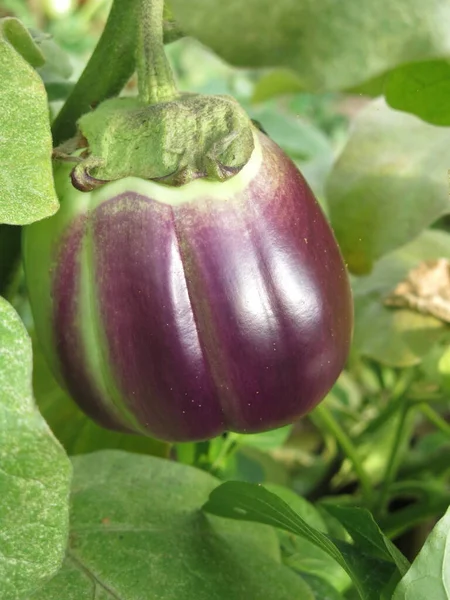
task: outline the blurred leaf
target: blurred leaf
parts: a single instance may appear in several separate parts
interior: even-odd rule
[[[364,471],[368,474],[373,485],[377,485],[382,482],[385,475],[386,465],[389,460],[398,435],[398,426],[401,416],[399,409],[399,403],[391,400],[384,409],[379,412],[376,417],[368,422],[363,432],[355,441],[356,450],[362,464]],[[409,442],[414,430],[415,420],[415,413],[411,410],[406,417],[403,426],[404,435],[397,453],[397,462],[402,462],[409,449]],[[345,459],[339,473],[332,479],[335,485],[342,486],[356,479],[351,460]]]
[[[380,592],[390,581],[396,570],[396,566],[389,562],[370,557],[359,548],[338,540],[333,540],[327,535],[312,527],[293,510],[282,499],[260,486],[241,482],[226,482],[211,492],[209,499],[203,508],[206,512],[233,519],[263,523],[277,527],[303,537],[327,553],[350,575],[361,597],[366,600],[379,600]]]
[[[417,118],[388,108],[382,100],[377,100],[359,114],[355,121],[353,133],[334,167],[327,184],[327,196],[332,224],[350,270],[357,274],[368,274],[373,266],[373,262],[388,252],[410,241],[440,216],[449,212],[447,171],[450,163],[450,129],[435,127],[421,121]]]
[[[386,78],[389,76],[389,73],[383,73],[382,75],[374,77],[348,89],[344,91],[349,94],[366,96],[374,98],[383,95]]]
[[[41,412],[55,435],[70,455],[89,453],[96,450],[112,448],[159,456],[167,456],[169,451],[169,445],[153,438],[110,431],[99,426],[85,415],[55,381],[37,343],[34,344],[33,384],[35,397]]]
[[[71,472],[69,460],[51,433],[36,407],[32,398],[31,379],[32,362],[30,341],[24,327],[16,313],[6,301],[0,298],[0,430],[1,434],[0,457],[0,577],[1,584],[0,595],[2,600],[18,600],[43,583],[57,571],[63,559],[68,530],[68,498]]]
[[[45,59],[45,64],[41,68],[46,70],[63,79],[68,79],[71,75],[73,71],[72,65],[68,54],[47,34],[32,30],[31,33],[35,42]]]
[[[67,81],[73,71],[72,65],[68,54],[57,44],[53,40],[48,34],[44,34],[38,31],[32,31],[33,38],[44,56],[45,60],[45,64],[37,70],[44,83],[49,101],[65,100],[73,90],[75,83]]]
[[[329,393],[327,399],[329,406],[340,410],[344,409],[356,415],[360,414],[363,391],[349,371],[343,371],[336,382],[332,389]]]
[[[21,230],[19,226],[0,225],[0,294],[6,295],[7,290],[18,264],[20,258],[21,240]]]
[[[344,598],[339,591],[330,584],[329,584],[327,580],[319,576],[313,575],[306,573],[302,573],[302,577],[309,586],[313,592],[315,600],[344,600]]]
[[[264,102],[265,101],[281,95],[295,93],[303,91],[302,83],[294,71],[287,69],[278,69],[270,72],[260,78],[257,83],[254,89],[252,99],[254,103]]]
[[[284,67],[295,71],[305,89],[318,90],[346,89],[407,62],[422,60],[449,53],[448,32],[450,25],[450,5],[439,0],[429,0],[425,3],[421,0],[382,0],[376,3],[371,0],[361,0],[357,2],[337,2],[333,0],[280,0],[276,2],[269,0],[229,0],[225,2],[218,0],[172,0],[171,4],[176,21],[187,34],[195,37],[233,65],[251,67]]]
[[[40,67],[45,63],[45,58],[41,49],[33,39],[31,34],[26,28],[17,18],[7,17],[0,20],[0,26],[1,40],[3,44],[7,43],[30,65],[35,68]]]
[[[407,64],[393,71],[387,78],[384,92],[388,103],[393,108],[411,113],[435,125],[450,126],[450,109],[448,101],[450,94],[450,63],[443,60],[434,60],[420,63]]]
[[[440,377],[440,382],[442,386],[447,392],[450,391],[450,345],[443,353],[440,357],[438,363],[438,373]]]
[[[218,481],[202,471],[167,460],[115,451],[105,451],[73,458],[74,474],[71,503],[71,535],[64,567],[49,584],[33,596],[33,600],[89,600],[93,598],[139,600],[239,600],[245,598],[274,600],[309,597],[309,587],[290,570],[281,564],[277,538],[273,530],[265,526],[232,522],[204,515],[199,509]]]
[[[419,525],[426,523],[444,513],[450,504],[450,492],[440,480],[428,477],[427,480],[400,481],[391,485],[391,502],[400,504],[401,508],[390,512],[384,516],[380,516],[378,522],[379,526],[391,539],[396,538]]]
[[[282,446],[289,436],[293,426],[286,426],[284,427],[261,433],[244,435],[239,438],[239,444],[253,447],[266,452],[279,447]]]
[[[448,600],[450,593],[450,509],[445,516],[440,520],[431,533],[407,574],[403,578],[395,590],[392,600],[444,600]]]
[[[194,465],[195,461],[196,453],[196,444],[192,442],[186,443],[179,443],[175,444],[176,455],[178,462],[190,465]]]
[[[0,113],[0,188],[2,192],[2,200],[0,204],[0,223],[15,224],[27,224],[51,215],[58,209],[58,201],[53,185],[52,167],[51,163],[52,147],[47,99],[42,81],[27,61],[36,66],[43,63],[42,55],[24,27],[16,19],[7,18],[0,20],[0,73],[2,73],[2,87],[0,91],[0,102],[2,109]]]
[[[48,98],[50,102],[54,101],[58,101],[65,100],[70,94],[73,90],[75,84],[71,82],[61,81],[56,81],[51,79],[47,79],[46,76],[41,73],[44,83]]]
[[[240,480],[255,483],[261,483],[268,482],[283,485],[287,485],[289,481],[289,475],[285,466],[265,452],[250,446],[242,446],[235,453],[228,457],[223,473],[223,478],[226,479]]]
[[[262,125],[267,134],[292,157],[304,160],[310,159],[322,153],[331,154],[330,142],[324,134],[313,125],[298,116],[281,112],[276,105],[272,106],[268,105],[261,108],[252,108],[251,115],[255,117]]]
[[[370,276],[355,278],[352,283],[355,306],[355,328],[353,344],[356,351],[386,365],[397,367],[404,367],[418,364],[427,353],[447,332],[447,327],[440,321],[432,317],[411,310],[387,308],[383,303],[385,297],[407,274],[410,270],[424,260],[439,258],[450,258],[450,234],[436,230],[425,231],[412,242],[393,252],[377,262]]]

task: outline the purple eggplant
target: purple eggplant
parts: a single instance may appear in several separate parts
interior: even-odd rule
[[[87,414],[107,428],[146,434],[168,441],[204,440],[228,431],[255,433],[288,424],[312,409],[327,394],[343,368],[348,355],[352,329],[352,299],[346,270],[336,240],[317,202],[297,168],[273,141],[254,127],[255,148],[249,162],[238,174],[222,183],[200,179],[176,188],[131,176],[84,193],[73,188],[67,163],[56,168],[56,184],[62,207],[55,216],[25,228],[24,257],[30,299],[38,336],[55,377]]]

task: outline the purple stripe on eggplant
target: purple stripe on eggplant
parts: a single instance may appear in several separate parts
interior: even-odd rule
[[[239,200],[226,207],[217,207],[212,198],[202,213],[196,206],[185,206],[178,211],[176,223],[190,255],[185,264],[208,360],[219,384],[217,391],[227,418],[227,426],[234,431],[251,432],[282,425],[307,412],[327,393],[342,369],[349,350],[352,313],[352,306],[346,272],[332,232],[310,190],[295,167],[268,138],[263,138],[265,172],[255,179]]]
[[[94,242],[99,303],[113,370],[128,406],[137,417],[140,423],[154,435],[169,440],[199,439],[219,434],[225,427],[222,409],[217,401],[213,382],[204,358],[191,305],[170,206],[161,204],[133,193],[128,193],[101,205],[93,212]]]
[[[80,216],[72,223],[62,238],[57,250],[58,254],[53,279],[53,321],[55,336],[55,344],[61,372],[55,374],[59,381],[87,414],[98,423],[108,428],[122,432],[129,431],[127,427],[107,411],[95,383],[95,378],[86,363],[85,350],[78,321],[80,317],[78,309],[79,300],[80,272],[80,256],[87,225],[87,220],[86,216]]]

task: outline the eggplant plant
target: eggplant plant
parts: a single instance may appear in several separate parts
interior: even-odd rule
[[[71,142],[75,154],[83,149],[75,168],[66,155],[55,168],[56,187],[61,207],[55,216],[26,227],[24,237],[24,258],[28,290],[38,337],[58,380],[89,415],[108,428],[150,434],[168,441],[206,440],[227,430],[251,433],[286,425],[313,408],[332,387],[347,360],[352,330],[351,294],[344,263],[330,228],[314,196],[293,163],[269,137],[258,129],[232,97],[179,94],[164,53],[162,21],[163,2],[152,2],[142,20],[138,67],[139,97],[108,100],[79,120],[79,134]]]
[[[449,120],[439,83],[447,77],[449,19],[440,0],[408,0],[350,3],[241,0],[131,0],[28,3],[10,0],[0,7],[0,327],[0,600],[120,599],[125,600],[401,600],[448,599],[449,480],[449,358],[450,236],[448,229]]]

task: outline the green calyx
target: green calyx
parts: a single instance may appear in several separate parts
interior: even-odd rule
[[[254,149],[253,126],[247,114],[233,98],[228,96],[208,96],[184,93],[173,100],[148,105],[138,98],[118,98],[105,101],[96,110],[83,116],[78,123],[81,136],[77,140],[86,148],[72,174],[73,184],[85,192],[108,182],[130,176],[157,181],[168,185],[179,186],[199,178],[220,181],[226,180],[239,172],[248,162]]]
[[[215,181],[223,181],[237,174],[250,160],[254,147],[253,126],[247,114],[233,98],[228,96],[206,96],[194,94],[181,94],[178,90],[164,50],[163,24],[164,20],[164,0],[140,0],[137,53],[136,58],[139,94],[137,98],[119,98],[106,100],[93,111],[81,117],[78,122],[79,135],[56,150],[56,157],[62,157],[84,147],[77,159],[78,163],[71,173],[74,186],[83,191],[89,191],[105,183],[131,176],[179,187],[200,177]]]

